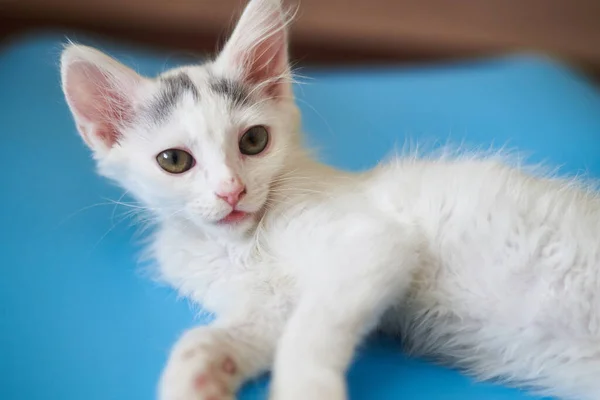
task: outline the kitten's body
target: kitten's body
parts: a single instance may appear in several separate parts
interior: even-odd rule
[[[181,243],[181,227],[165,224],[159,233],[156,245],[164,278],[184,293],[219,315],[248,312],[247,307],[253,305],[288,318],[299,295],[304,289],[301,282],[309,273],[308,284],[326,271],[310,269],[325,267],[317,259],[314,264],[306,262],[320,226],[342,222],[342,229],[360,228],[364,214],[388,227],[390,235],[405,235],[407,223],[413,225],[424,240],[419,250],[427,255],[415,271],[406,298],[399,298],[381,319],[380,328],[392,334],[402,335],[409,349],[416,353],[453,363],[484,379],[495,378],[544,388],[561,385],[558,395],[584,394],[583,387],[600,396],[597,380],[600,373],[600,248],[596,239],[600,221],[600,199],[575,182],[538,178],[497,161],[470,158],[437,160],[409,157],[396,160],[366,174],[333,173],[309,175],[303,167],[300,183],[291,176],[289,191],[298,190],[271,210],[264,220],[264,229],[245,240],[215,244],[211,238],[191,236]],[[547,377],[539,373],[546,369],[553,371]],[[194,256],[172,257],[183,252]]]
[[[179,69],[151,82],[92,50],[74,45],[63,56],[63,85],[82,136],[94,150],[102,174],[120,183],[152,209],[159,222],[152,249],[163,279],[219,316],[214,324],[186,332],[174,349],[162,379],[160,395],[164,400],[229,399],[242,381],[274,366],[273,399],[345,399],[344,372],[359,341],[376,326],[403,337],[411,350],[455,364],[482,378],[498,378],[569,398],[600,399],[600,200],[596,194],[571,182],[538,178],[490,158],[399,158],[367,173],[349,174],[317,163],[303,150],[297,130],[298,117],[287,79],[284,24],[277,1],[253,0],[226,48],[214,63]],[[155,156],[167,148],[186,148],[197,162],[182,175],[166,175],[157,167]],[[239,155],[238,136],[252,125],[269,127],[270,141],[264,152],[252,157]],[[219,193],[222,187],[231,189],[234,181],[245,182],[242,200],[230,207]],[[225,223],[225,217],[238,209],[247,214],[239,223]]]

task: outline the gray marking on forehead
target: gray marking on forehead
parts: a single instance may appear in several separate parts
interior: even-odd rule
[[[177,104],[180,99],[186,92],[192,94],[195,101],[200,101],[200,96],[199,91],[190,78],[185,72],[177,73],[179,74],[158,78],[162,85],[161,89],[157,96],[149,108],[150,113],[155,121],[160,121],[166,118]]]
[[[242,82],[223,77],[211,77],[209,80],[209,86],[212,91],[228,98],[234,106],[246,105],[249,101],[249,92],[246,86]]]

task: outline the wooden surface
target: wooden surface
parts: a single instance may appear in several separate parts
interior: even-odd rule
[[[399,61],[418,59],[452,58],[528,50],[546,53],[600,72],[600,0],[301,0],[292,30],[293,54],[302,61],[310,62]],[[173,48],[201,51],[214,51],[216,40],[223,41],[244,5],[244,0],[0,0],[0,25],[6,31],[46,27],[64,27],[82,29]],[[292,3],[287,3],[292,8],[297,7]]]

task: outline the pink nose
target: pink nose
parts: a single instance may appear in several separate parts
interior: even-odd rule
[[[217,197],[221,198],[233,207],[237,205],[240,200],[246,193],[246,189],[244,185],[236,179],[233,184],[223,191],[219,191],[216,193]]]

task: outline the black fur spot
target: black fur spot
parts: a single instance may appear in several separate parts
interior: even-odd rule
[[[197,102],[201,98],[198,90],[190,78],[186,73],[182,72],[176,75],[160,78],[163,87],[148,110],[155,121],[160,121],[165,119],[170,114],[177,103],[186,92],[190,92]]]
[[[249,101],[249,93],[245,85],[241,82],[226,78],[220,77],[212,77],[209,81],[209,86],[212,91],[228,98],[234,106],[246,105]]]

